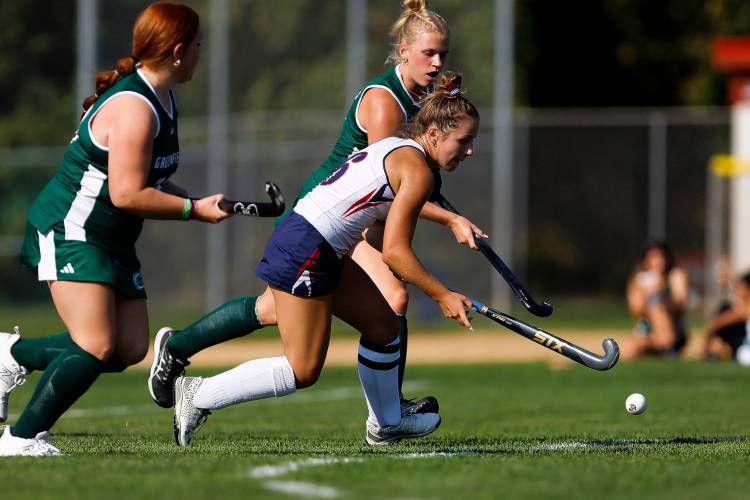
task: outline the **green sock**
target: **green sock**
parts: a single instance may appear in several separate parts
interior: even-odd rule
[[[407,355],[408,333],[408,329],[407,320],[405,315],[397,315],[399,322],[399,327],[398,336],[400,340],[399,349],[400,347],[400,357],[398,363],[398,382],[399,392],[402,393],[402,388]]]
[[[75,345],[68,332],[64,332],[57,334],[39,338],[31,338],[33,339],[22,338],[13,345],[11,349],[11,354],[16,361],[25,368],[31,371],[37,370],[41,371],[45,370],[60,353],[71,346]],[[103,368],[103,373],[112,373],[124,371],[127,367],[115,353],[106,363]]]
[[[246,335],[261,327],[255,312],[256,296],[245,296],[233,299],[203,317],[183,330],[177,331],[169,338],[168,345],[169,349],[174,356],[181,359],[186,359],[206,348],[220,343],[229,340]]]
[[[15,343],[11,348],[11,354],[18,363],[29,370],[43,370],[63,351],[74,344],[68,332],[65,332],[54,335],[33,339],[22,338]]]
[[[33,438],[40,432],[49,430],[57,420],[79,397],[84,394],[102,372],[103,362],[74,344],[63,351],[47,368],[38,383],[30,401],[27,405],[18,421],[11,427],[12,436],[23,438]]]

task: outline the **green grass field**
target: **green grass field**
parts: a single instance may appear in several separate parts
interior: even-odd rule
[[[511,308],[508,312],[520,319],[551,331],[558,329],[575,329],[583,331],[595,331],[603,329],[632,329],[633,321],[629,314],[623,297],[550,297],[555,308],[554,314],[547,318],[535,317],[528,313],[514,300]],[[65,329],[50,300],[36,303],[12,304],[0,303],[0,318],[4,319],[0,327],[0,331],[11,331],[13,325],[20,325],[26,337],[36,337],[58,332]],[[162,325],[182,327],[201,317],[206,310],[203,304],[177,304],[167,301],[149,300],[148,304],[152,334]],[[434,315],[426,320],[409,316],[410,330],[427,330],[450,333],[463,332],[463,328],[450,321],[443,318],[435,305]],[[689,324],[693,333],[701,332],[705,319],[701,316],[701,308],[697,307],[689,312]],[[333,326],[332,336],[345,335],[357,335],[354,331],[336,320]],[[479,323],[491,324],[486,320],[481,319]]]
[[[750,372],[730,363],[702,363],[671,361],[650,361],[616,366],[611,372],[599,373],[577,366],[557,372],[541,364],[410,367],[407,394],[434,394],[440,398],[443,424],[432,436],[391,447],[373,449],[362,444],[366,411],[355,368],[327,369],[317,386],[282,399],[260,401],[214,412],[189,449],[177,449],[172,440],[171,412],[156,407],[147,396],[144,371],[103,376],[54,428],[55,443],[69,456],[43,459],[25,458],[0,458],[1,498],[289,498],[589,498],[594,499],[747,498],[750,484],[747,472],[750,461],[750,400],[747,388]],[[624,411],[624,399],[630,392],[643,392],[651,405],[643,416],[631,416]],[[34,375],[11,396],[11,415],[17,415],[33,389],[38,376]]]

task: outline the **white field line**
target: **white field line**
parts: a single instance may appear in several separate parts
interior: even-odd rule
[[[263,478],[278,477],[304,468],[353,463],[362,463],[364,459],[353,457],[314,457],[303,460],[295,461],[291,461],[275,465],[263,465],[252,468],[249,472],[250,476],[256,478]]]
[[[341,496],[340,492],[335,488],[328,486],[305,482],[293,481],[285,481],[271,480],[262,483],[262,487],[268,490],[280,493],[305,497],[333,499]]]
[[[276,465],[263,465],[252,468],[249,472],[250,477],[261,479],[277,477],[306,468],[342,464],[363,462],[362,458],[344,457],[319,457],[296,461],[291,461]],[[338,489],[329,486],[306,482],[292,481],[266,480],[261,483],[263,488],[276,492],[318,498],[337,498],[341,495]]]
[[[258,479],[277,478],[307,468],[356,463],[363,463],[365,459],[358,457],[315,457],[302,460],[290,461],[279,464],[269,464],[254,467],[247,472],[249,476]],[[295,481],[267,480],[261,482],[263,488],[276,492],[318,498],[336,498],[340,496],[340,492],[334,487],[312,483]],[[483,453],[470,450],[463,450],[455,453],[445,452],[413,453],[389,456],[396,459],[416,459],[481,454]]]

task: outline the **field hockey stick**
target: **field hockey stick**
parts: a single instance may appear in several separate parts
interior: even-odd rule
[[[498,310],[483,304],[467,296],[472,305],[472,309],[478,313],[496,322],[512,331],[538,343],[543,346],[576,362],[589,368],[601,371],[609,370],[618,362],[620,352],[618,344],[611,338],[606,338],[603,342],[604,355],[600,356],[557,336],[526,323]]]
[[[240,215],[262,217],[275,217],[281,215],[285,209],[285,202],[280,189],[275,183],[268,181],[265,184],[265,190],[272,202],[241,201],[235,200],[222,200],[219,205],[223,211]]]
[[[553,306],[547,301],[540,303],[536,302],[528,291],[513,272],[486,242],[484,238],[474,234],[475,241],[480,251],[490,263],[499,273],[509,286],[523,306],[531,313],[537,316],[546,317],[550,315],[553,311]],[[435,203],[445,209],[458,215],[461,215],[456,208],[440,193],[435,199]]]

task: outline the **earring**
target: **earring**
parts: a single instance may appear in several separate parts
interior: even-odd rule
[[[174,61],[173,65],[174,67],[178,67],[181,63],[181,59],[178,59]]]
[[[432,138],[432,143],[433,147],[436,147],[437,145],[437,140],[434,138]]]

